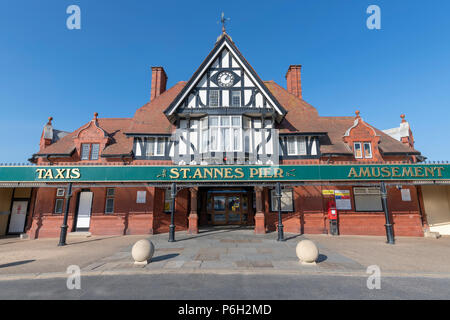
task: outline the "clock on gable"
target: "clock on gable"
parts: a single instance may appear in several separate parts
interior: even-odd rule
[[[231,87],[234,83],[235,77],[233,73],[229,71],[221,71],[217,76],[217,84],[221,87]]]

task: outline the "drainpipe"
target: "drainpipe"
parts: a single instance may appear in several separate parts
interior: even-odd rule
[[[393,233],[393,229],[389,216],[387,202],[387,194],[386,187],[384,181],[382,181],[381,184],[381,192],[382,204],[385,215],[386,224],[385,225],[386,230],[387,242],[389,244],[395,244],[395,241]]]

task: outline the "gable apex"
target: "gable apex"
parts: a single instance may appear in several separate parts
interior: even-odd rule
[[[221,90],[220,95],[225,92],[224,104],[219,104],[220,107],[229,107],[231,103],[231,91],[242,90],[241,100],[242,106],[257,109],[271,109],[276,114],[276,118],[280,120],[285,116],[287,112],[272,94],[250,65],[239,51],[227,33],[223,33],[219,38],[214,47],[187,83],[183,89],[164,112],[169,119],[173,119],[176,111],[190,102],[189,108],[194,107],[193,99],[196,99],[195,106],[202,107],[209,107],[208,99],[206,95],[206,82],[208,83],[207,89]],[[220,87],[218,76],[221,71],[227,71],[233,78],[232,87]],[[255,100],[258,100],[258,106],[255,105]],[[200,95],[198,89],[204,92]]]

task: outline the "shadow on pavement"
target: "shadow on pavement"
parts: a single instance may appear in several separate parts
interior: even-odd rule
[[[177,239],[177,242],[182,241],[194,239],[207,236],[214,234],[224,233],[231,232],[238,230],[253,230],[253,228],[252,227],[244,226],[226,226],[222,227],[216,227],[204,228],[200,229],[198,235],[191,236],[186,238]]]
[[[324,261],[327,260],[328,257],[325,255],[321,254],[320,253],[316,262],[319,263]]]
[[[79,244],[91,242],[105,240],[115,238],[119,238],[124,236],[118,235],[120,236],[115,236],[100,238],[88,240],[83,241],[79,241],[68,243],[66,243],[66,246],[74,245]]]
[[[37,260],[24,260],[22,261],[18,261],[10,263],[0,265],[0,268],[5,268],[9,267],[14,266],[25,264],[36,261]]]
[[[165,260],[173,258],[179,255],[180,254],[176,254],[174,253],[172,254],[168,254],[152,258],[151,261],[152,262],[162,261]]]

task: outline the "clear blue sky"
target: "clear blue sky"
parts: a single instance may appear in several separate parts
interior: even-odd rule
[[[227,30],[241,51],[263,80],[274,80],[285,87],[285,74],[290,64],[303,64],[302,78],[304,99],[317,108],[321,116],[352,116],[357,108],[365,120],[379,129],[386,129],[400,125],[400,113],[405,113],[412,127],[417,149],[431,160],[450,160],[449,140],[450,98],[450,0],[421,1],[405,0],[329,0],[228,1],[60,0],[0,0],[0,162],[24,162],[37,150],[42,129],[49,116],[53,116],[55,128],[71,132],[90,120],[95,111],[102,117],[132,117],[135,111],[149,100],[151,66],[163,66],[169,77],[169,87],[181,80],[188,80],[212,48],[221,28],[217,22],[223,10],[230,19]],[[66,8],[72,4],[80,5],[82,18],[81,30],[67,30],[66,25]],[[366,25],[366,9],[371,3],[381,7],[381,30],[367,30]]]

